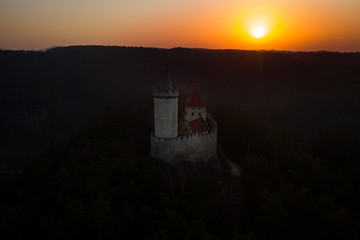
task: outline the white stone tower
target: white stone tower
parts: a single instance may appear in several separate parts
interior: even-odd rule
[[[160,138],[176,138],[178,135],[178,104],[179,90],[175,87],[173,87],[169,73],[167,70],[166,75],[163,84],[159,87],[153,88],[154,104],[154,136]]]

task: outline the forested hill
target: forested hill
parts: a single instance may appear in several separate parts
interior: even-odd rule
[[[360,135],[359,54],[249,51],[189,49],[166,49],[103,47],[80,47],[56,48],[44,52],[0,51],[0,170],[25,168],[23,172],[9,179],[0,178],[0,239],[71,239],[75,238],[98,239],[231,239],[359,239],[360,205]],[[220,161],[198,166],[190,162],[171,167],[150,157],[149,135],[153,128],[153,108],[151,88],[162,82],[166,68],[170,69],[174,84],[180,88],[180,106],[192,89],[197,88],[218,124],[218,142],[228,158],[240,165],[242,172],[238,177],[232,176],[226,165]]]
[[[149,119],[143,120],[152,122],[152,102],[151,89],[163,80],[165,68],[170,70],[174,84],[180,88],[180,105],[193,88],[197,88],[210,109],[216,116],[215,107],[226,104],[245,110],[265,123],[288,132],[302,141],[306,141],[321,130],[325,130],[337,127],[356,127],[360,121],[360,98],[358,92],[360,88],[360,53],[335,53],[319,52],[313,53],[293,52],[223,50],[189,49],[179,48],[169,49],[91,46],[75,46],[54,48],[43,52],[31,51],[0,51],[0,169],[12,169],[21,167],[48,147],[49,143],[63,140],[99,118],[109,109],[125,104],[129,105],[136,111],[149,111]],[[127,113],[122,111],[121,116],[126,117]]]

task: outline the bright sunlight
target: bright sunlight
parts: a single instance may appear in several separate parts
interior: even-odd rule
[[[262,38],[267,34],[267,30],[265,26],[261,25],[257,25],[253,27],[252,27],[251,31],[251,35],[255,38],[258,39]]]
[[[239,17],[238,22],[238,35],[245,41],[249,44],[250,48],[262,48],[267,47],[267,44],[271,45],[278,39],[279,35],[283,34],[282,29],[282,13],[275,9],[270,6],[262,5],[263,6],[255,5],[250,7],[242,9],[243,10],[237,13]]]

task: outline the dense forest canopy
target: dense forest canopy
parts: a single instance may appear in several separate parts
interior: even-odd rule
[[[170,69],[174,84],[180,88],[180,105],[194,88],[198,88],[201,95],[210,107],[217,104],[228,104],[248,111],[252,115],[266,123],[292,133],[302,140],[313,137],[318,131],[340,126],[358,125],[360,118],[360,99],[357,92],[360,86],[360,53],[293,52],[223,50],[189,49],[178,48],[172,49],[137,48],[90,46],[55,48],[43,52],[29,51],[0,51],[0,165],[2,169],[22,168],[29,161],[45,150],[50,143],[65,139],[89,123],[99,118],[107,108],[126,101],[131,102],[135,109],[151,109],[151,88],[161,82],[165,69]]]
[[[10,179],[0,178],[0,236],[7,238],[55,238],[59,239],[79,237],[95,238],[168,239],[359,239],[360,202],[360,94],[360,53],[250,51],[228,50],[127,48],[122,47],[80,46],[51,49],[45,52],[25,51],[0,51],[0,170],[24,169],[23,173]],[[150,158],[149,134],[153,129],[153,111],[151,88],[161,83],[166,68],[170,69],[173,83],[180,88],[180,107],[191,90],[197,88],[219,126],[219,144],[231,160],[242,166],[241,177],[232,176],[226,164],[220,161],[211,162],[207,166],[182,163],[175,166],[168,166]]]

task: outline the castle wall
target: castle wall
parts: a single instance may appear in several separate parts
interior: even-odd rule
[[[192,161],[201,160],[206,160],[212,158],[216,156],[217,136],[217,132],[213,132],[209,134],[204,134],[194,133],[190,135],[173,138],[164,139],[151,136],[151,154],[153,158],[165,160],[172,162],[182,160],[188,160]]]
[[[161,159],[166,161],[171,162],[182,160],[191,160],[189,161],[206,160],[212,158],[216,156],[217,142],[217,125],[215,121],[211,118],[212,131],[206,134],[194,133],[184,136],[180,136],[172,138],[159,138],[153,135],[151,137],[151,154],[153,158]]]
[[[178,136],[178,97],[172,98],[160,98],[154,97],[154,119],[155,127],[154,136],[161,138],[173,138]]]

